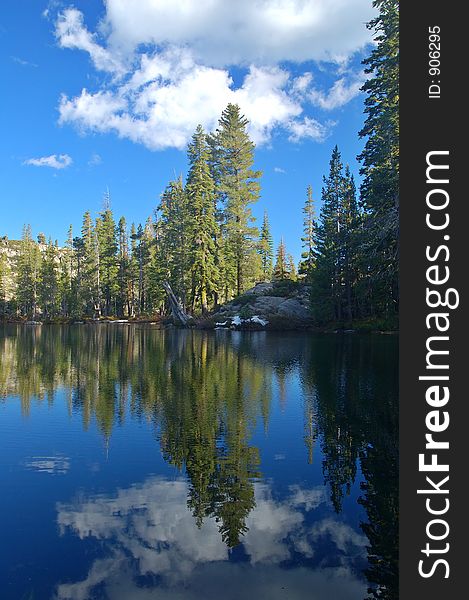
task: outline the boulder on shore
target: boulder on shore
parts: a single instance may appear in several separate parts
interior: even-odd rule
[[[209,328],[264,329],[297,329],[312,326],[312,317],[309,307],[309,286],[301,284],[295,284],[287,296],[284,288],[279,288],[273,283],[258,283],[242,295],[220,307],[216,312],[199,324],[203,328]]]
[[[279,307],[285,300],[285,298],[272,296],[261,296],[257,298],[252,306],[253,310],[261,313],[262,314],[268,314],[277,312]]]
[[[256,285],[245,292],[245,295],[262,295],[273,290],[273,283],[269,282],[260,282],[262,283],[257,283]]]
[[[296,298],[290,298],[285,300],[278,306],[277,313],[280,315],[288,317],[292,317],[296,319],[309,319],[311,315],[309,310]]]

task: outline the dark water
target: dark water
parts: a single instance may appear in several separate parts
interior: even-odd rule
[[[0,328],[0,566],[2,599],[139,600],[211,599],[353,600],[397,598],[397,340],[394,336],[320,335],[291,333],[185,332],[155,330],[150,326],[107,325],[6,327]]]

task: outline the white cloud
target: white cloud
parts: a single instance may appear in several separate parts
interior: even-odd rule
[[[235,8],[227,10],[226,0],[201,0],[197,2],[166,0],[142,0],[130,3],[126,0],[106,0],[105,28],[110,32],[110,43],[116,48],[130,50],[142,44],[171,45],[183,45],[192,49],[196,59],[213,66],[260,63],[265,64],[288,60],[298,62],[310,60],[333,61],[341,62],[369,42],[371,34],[363,25],[375,15],[370,0],[237,0]]]
[[[55,33],[59,44],[62,48],[77,49],[87,51],[95,66],[99,70],[106,71],[117,74],[123,74],[125,70],[121,62],[114,53],[104,48],[95,41],[95,35],[91,34],[84,26],[83,14],[75,8],[69,8],[60,13],[57,20]]]
[[[63,169],[71,165],[73,161],[71,157],[67,154],[54,154],[49,156],[37,158],[33,158],[25,160],[22,164],[43,167],[48,167],[56,169]]]
[[[327,111],[330,111],[341,107],[348,103],[360,93],[360,90],[366,80],[366,75],[362,69],[355,71],[348,68],[337,67],[337,78],[326,92],[314,85],[314,78],[312,72],[306,72],[294,79],[292,83],[292,92],[297,100],[302,102],[307,101],[313,105]]]
[[[275,173],[284,174],[286,173],[286,170],[280,167],[274,167],[274,171]],[[281,454],[277,455],[274,456],[275,460],[283,460],[285,457],[285,455]]]
[[[88,162],[88,165],[91,166],[97,166],[101,164],[102,163],[102,159],[100,155],[96,153],[93,153],[90,158]]]
[[[342,107],[359,94],[362,86],[365,80],[364,76],[356,75],[349,83],[344,76],[337,80],[336,80],[327,93],[320,90],[314,89],[310,90],[309,95],[309,100],[315,105],[325,110],[331,110]]]
[[[239,104],[244,113],[250,122],[250,134],[255,143],[260,144],[269,140],[273,129],[282,126],[291,119],[301,114],[302,110],[301,105],[288,95],[287,87],[290,77],[288,72],[277,67],[261,68],[251,66],[248,74],[244,80],[243,85],[232,93],[232,102]]]
[[[42,11],[41,16],[45,19],[50,20],[54,20],[54,15],[56,15],[59,10],[63,7],[63,0],[48,0],[46,8]]]
[[[321,142],[325,140],[329,134],[329,130],[335,124],[332,122],[328,122],[327,124],[323,124],[311,117],[305,117],[301,120],[295,120],[290,122],[289,126],[290,134],[289,139],[290,141],[297,142],[305,138],[309,138],[319,142]]]
[[[311,72],[306,72],[295,79],[293,83],[293,91],[301,95],[305,92],[313,80],[313,76]]]
[[[59,107],[60,123],[72,123],[84,130],[103,132],[115,132],[120,136],[145,145],[153,150],[171,147],[184,148],[200,122],[206,130],[212,130],[216,127],[219,116],[228,103],[237,103],[250,122],[250,135],[255,143],[260,144],[269,140],[273,130],[301,114],[301,105],[287,94],[290,74],[278,67],[250,68],[240,87],[234,89],[232,80],[228,71],[195,64],[190,54],[183,50],[172,49],[155,56],[142,55],[140,65],[129,80],[109,90],[92,93],[85,89],[75,98],[62,97]]]
[[[15,56],[11,56],[11,60],[16,63],[22,66],[27,67],[32,67],[37,68],[38,66],[37,64],[23,59],[19,57]]]
[[[111,132],[154,150],[185,147],[199,122],[207,130],[213,130],[222,111],[229,102],[238,104],[250,123],[249,134],[257,145],[268,143],[276,130],[286,132],[291,143],[307,138],[320,143],[327,138],[332,122],[324,123],[304,112],[312,105],[328,111],[342,106],[358,93],[359,82],[343,75],[348,59],[372,39],[364,24],[374,13],[368,0],[239,0],[235,10],[227,11],[224,0],[204,0],[194,3],[183,0],[142,0],[135,4],[123,0],[107,0],[105,17],[98,27],[98,34],[86,29],[83,13],[73,7],[59,13],[56,24],[56,37],[60,47],[81,50],[88,53],[95,68],[111,75],[111,80],[102,82],[95,91],[84,88],[78,96],[62,95],[59,106],[59,123],[76,125],[81,131]],[[313,76],[310,70],[294,77],[284,61],[331,61],[340,77],[326,94],[312,87]],[[242,75],[235,84],[229,66],[242,66]]]

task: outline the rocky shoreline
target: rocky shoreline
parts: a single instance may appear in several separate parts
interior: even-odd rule
[[[194,318],[189,324],[189,328],[204,330],[272,331],[310,331],[332,333],[353,333],[362,332],[397,333],[397,327],[377,322],[363,322],[344,325],[334,323],[324,326],[315,325],[309,306],[310,286],[303,284],[294,284],[289,281],[290,285],[270,283],[259,283],[242,295],[223,305],[208,315]],[[143,317],[123,319],[110,317],[98,319],[85,318],[81,319],[27,320],[11,320],[7,322],[22,324],[28,326],[40,326],[44,324],[95,325],[131,324],[148,325],[158,329],[177,329],[171,316],[164,317]]]
[[[272,283],[259,283],[240,296],[220,307],[208,316],[199,320],[197,325],[204,329],[272,330],[296,330],[313,328],[313,321],[309,306],[310,287],[306,285],[291,285],[290,288]]]

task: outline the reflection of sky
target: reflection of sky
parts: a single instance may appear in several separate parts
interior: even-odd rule
[[[131,386],[126,388],[102,356],[102,384],[112,383],[112,391],[125,390],[127,402],[115,416],[111,436],[104,439],[102,425],[106,405],[91,398],[91,406],[77,401],[66,377],[48,402],[32,396],[28,405],[15,395],[0,401],[0,480],[3,484],[0,505],[0,600],[15,600],[32,597],[42,600],[110,600],[169,599],[268,598],[288,600],[364,600],[367,587],[362,571],[368,564],[359,524],[368,520],[363,506],[357,502],[363,477],[359,467],[349,494],[344,496],[341,515],[334,514],[330,500],[331,488],[324,488],[324,445],[316,402],[317,390],[308,369],[340,338],[329,336],[308,350],[311,336],[217,332],[221,358],[225,356],[224,338],[239,349],[240,360],[257,369],[245,371],[244,386],[248,400],[242,407],[247,430],[245,444],[260,451],[259,479],[255,485],[256,507],[246,516],[247,533],[241,537],[241,544],[230,552],[222,541],[215,519],[207,519],[200,531],[187,506],[188,486],[185,465],[179,470],[161,450],[163,409],[149,413],[144,401],[154,393],[153,387],[145,388],[145,379],[136,376],[135,388],[142,397],[130,398]],[[375,384],[366,368],[359,377],[361,389],[371,394]],[[124,358],[119,370],[124,382],[138,363]],[[179,346],[170,346],[175,366],[184,354],[183,337]],[[356,432],[368,436],[369,423],[361,429],[358,422]],[[78,358],[87,350],[84,339],[78,349]],[[145,355],[145,344],[131,356]],[[334,385],[328,403],[339,393]],[[84,428],[86,409],[92,413]],[[349,342],[361,345],[359,336]],[[379,344],[390,342],[381,335]],[[324,424],[338,425],[333,418]],[[168,416],[176,422],[177,412]],[[173,443],[180,444],[179,432]]]
[[[57,519],[61,534],[70,531],[81,539],[96,538],[105,548],[104,557],[94,560],[86,578],[75,583],[61,583],[57,589],[57,600],[88,600],[98,586],[106,589],[105,599],[118,600],[155,598],[154,586],[158,585],[158,599],[193,598],[311,598],[315,600],[362,600],[366,587],[357,570],[357,561],[362,564],[365,554],[365,538],[330,511],[325,512],[327,501],[326,487],[318,486],[309,489],[296,485],[290,486],[285,497],[280,500],[274,497],[271,482],[255,483],[256,505],[247,518],[248,531],[241,541],[247,559],[237,563],[223,542],[214,519],[207,519],[200,530],[187,506],[188,483],[183,479],[169,480],[159,477],[151,477],[142,484],[118,490],[115,496],[99,495],[57,505]]]

